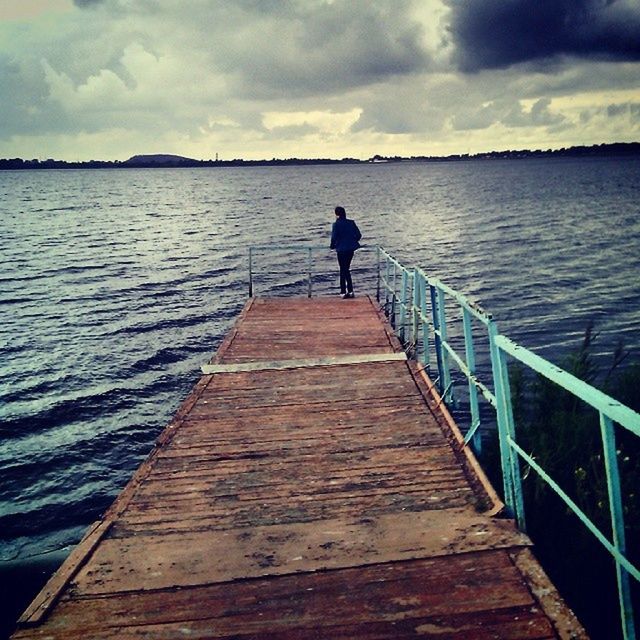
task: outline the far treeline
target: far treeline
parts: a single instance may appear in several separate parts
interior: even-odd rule
[[[616,143],[543,150],[516,150],[496,151],[474,154],[457,154],[445,156],[413,156],[409,157],[376,155],[366,161],[353,158],[333,159],[303,159],[297,158],[262,160],[245,160],[241,159],[225,160],[197,160],[181,156],[164,154],[148,155],[137,155],[125,161],[107,161],[95,160],[70,162],[52,159],[42,160],[37,159],[25,160],[20,158],[0,159],[0,170],[65,169],[148,168],[270,166],[389,163],[412,162],[444,162],[478,160],[517,159],[570,157],[568,158],[640,156],[640,142]]]

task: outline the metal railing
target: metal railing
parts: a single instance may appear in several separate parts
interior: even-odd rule
[[[602,392],[505,337],[497,334],[494,341],[498,354],[498,374],[501,379],[503,397],[500,403],[506,407],[506,427],[499,436],[508,446],[508,471],[511,475],[509,481],[517,519],[520,529],[525,527],[520,474],[518,468],[518,457],[523,459],[557,494],[611,555],[615,563],[624,639],[635,639],[634,619],[631,598],[630,575],[640,582],[640,571],[626,558],[626,547],[622,497],[614,427],[614,422],[640,437],[640,415]],[[608,539],[593,522],[529,454],[518,445],[515,433],[515,426],[511,409],[508,371],[506,358],[507,354],[585,402],[598,411],[603,449],[612,532],[612,541]]]
[[[256,265],[257,257],[261,255],[291,253],[305,256],[303,264],[306,272],[306,291],[309,298],[314,296],[314,277],[326,275],[318,270],[317,265],[319,261],[327,261],[330,257],[335,256],[335,252],[325,245],[301,244],[296,245],[255,245],[249,246],[248,255],[248,285],[249,297],[253,297],[256,292]],[[373,263],[375,256],[374,247],[364,246],[357,250],[358,255],[366,255],[365,266],[359,266],[357,270],[371,274],[375,267]]]
[[[406,268],[397,260],[381,247],[377,247],[377,299],[381,303],[381,290],[384,290],[384,310],[392,326],[397,332],[400,339],[404,344],[406,340],[407,320],[410,312],[409,293],[412,286],[411,281],[414,274]],[[380,258],[383,258],[385,267],[383,272],[380,267]],[[401,285],[396,292],[396,284]]]
[[[479,393],[495,410],[496,406],[495,395],[488,386],[479,379],[476,372],[476,358],[472,325],[472,320],[477,320],[486,328],[488,345],[492,335],[497,335],[497,326],[491,315],[478,305],[435,278],[431,278],[420,268],[409,270],[384,249],[378,248],[378,257],[383,261],[384,269],[378,269],[381,286],[385,293],[384,308],[406,349],[426,369],[430,371],[431,341],[433,345],[438,375],[435,382],[446,403],[451,406],[455,403],[451,370],[452,362],[467,379],[471,420],[471,424],[464,438],[465,444],[472,440],[475,451],[481,451]],[[461,311],[465,353],[462,357],[449,341],[446,307],[447,298],[457,304]],[[399,308],[399,319],[395,317]],[[399,284],[397,275],[401,275]]]
[[[258,245],[249,247],[248,269],[249,283],[249,297],[253,297],[254,293],[254,262],[256,253],[289,251],[294,252],[302,252],[307,254],[306,264],[307,278],[307,293],[308,297],[312,297],[313,293],[313,283],[314,261],[315,256],[320,252],[327,253],[329,249],[325,246],[315,245],[293,245],[289,246],[285,245]]]
[[[472,440],[476,451],[481,451],[479,393],[492,407],[496,407],[496,397],[487,385],[479,379],[476,370],[476,354],[473,333],[473,321],[479,321],[486,330],[488,345],[492,335],[497,335],[497,326],[491,315],[485,311],[478,305],[446,285],[436,278],[431,278],[417,267],[414,271],[414,285],[412,314],[414,318],[413,326],[415,332],[412,340],[416,346],[423,345],[417,351],[417,358],[427,365],[429,361],[429,319],[426,312],[429,305],[431,309],[431,328],[438,371],[438,380],[442,395],[449,406],[455,404],[451,371],[452,362],[467,379],[471,419],[471,423],[464,440],[465,444]],[[449,340],[449,332],[447,323],[446,302],[448,298],[460,308],[464,343],[464,356],[459,354]],[[423,337],[420,342],[420,331]]]
[[[465,444],[472,439],[476,448],[480,445],[477,429],[480,423],[478,393],[495,409],[505,504],[522,531],[526,530],[521,474],[519,466],[521,458],[556,493],[610,554],[615,563],[623,637],[627,640],[635,639],[634,613],[631,600],[630,577],[640,582],[640,571],[627,558],[620,475],[617,460],[614,423],[640,437],[640,415],[597,389],[499,334],[494,319],[478,305],[418,268],[410,270],[383,249],[378,249],[378,258],[384,266],[378,265],[378,299],[381,304],[380,285],[384,289],[385,297],[384,309],[394,325],[398,323],[397,306],[400,310],[398,335],[407,349],[426,369],[430,369],[430,342],[434,344],[437,373],[436,384],[445,402],[450,405],[454,400],[450,366],[452,361],[467,379],[470,399],[471,425],[465,437]],[[613,539],[608,539],[548,473],[518,444],[512,406],[507,355],[525,365],[538,374],[558,385],[597,410],[599,414]],[[471,322],[474,318],[487,328],[493,384],[493,391],[476,377],[475,356]],[[459,355],[449,342],[445,298],[457,303],[462,315],[465,356]],[[411,313],[411,337],[407,338],[406,318]],[[398,282],[397,273],[403,276]]]

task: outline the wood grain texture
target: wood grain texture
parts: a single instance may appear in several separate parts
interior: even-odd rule
[[[580,628],[528,551],[531,542],[507,519],[494,518],[498,499],[461,447],[449,415],[440,413],[425,381],[409,361],[367,361],[369,355],[397,352],[399,344],[372,299],[252,299],[212,360],[219,364],[254,362],[249,371],[220,371],[203,376],[156,444],[155,449],[103,519],[100,538],[79,552],[65,571],[34,603],[38,625],[18,629],[14,638],[275,638],[529,638],[584,637]],[[350,362],[271,369],[260,363],[345,355],[354,356]]]

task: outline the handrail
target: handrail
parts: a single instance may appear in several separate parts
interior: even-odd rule
[[[332,251],[327,245],[301,244],[294,245],[249,245],[248,270],[249,284],[248,282],[249,297],[254,296],[254,254],[258,252],[279,252],[283,251],[298,252],[307,252],[307,294],[309,298],[313,295],[312,285],[314,269],[314,253],[318,252],[327,253]],[[369,247],[362,246],[358,251],[370,251]]]
[[[438,373],[438,388],[448,404],[456,404],[449,364],[454,363],[468,380],[471,416],[471,425],[465,437],[465,444],[472,440],[476,451],[480,451],[482,442],[479,429],[481,423],[478,396],[479,392],[494,408],[496,403],[494,393],[477,377],[471,320],[478,319],[492,332],[497,332],[493,318],[476,303],[446,285],[436,278],[430,277],[420,268],[408,269],[384,249],[380,248],[377,254],[385,261],[387,275],[392,265],[394,272],[400,270],[403,277],[401,292],[396,290],[395,283],[388,277],[382,280],[385,290],[391,294],[392,308],[388,311],[388,293],[385,297],[385,309],[395,327],[395,300],[400,299],[400,326],[399,337],[416,359],[429,369],[430,347],[430,334],[432,334]],[[457,353],[449,341],[445,305],[445,295],[450,297],[461,306],[465,347],[464,357]],[[406,318],[411,315],[411,340],[406,339]],[[413,286],[412,295],[408,290],[409,285]],[[432,313],[426,312],[429,305]]]
[[[380,301],[380,284],[385,289],[385,298],[384,309],[386,314],[390,319],[394,329],[399,325],[398,331],[400,340],[404,343],[406,339],[407,319],[410,310],[409,295],[413,273],[404,266],[382,247],[377,247],[378,275],[378,301]],[[379,268],[380,258],[384,259],[385,267],[384,276]],[[396,291],[398,270],[401,275],[401,283],[400,290]],[[399,304],[399,314],[395,306]]]
[[[249,247],[249,297],[254,296],[254,284],[253,267],[254,253],[262,251],[270,252],[271,251],[277,252],[282,251],[300,251],[308,253],[307,260],[307,294],[309,298],[312,297],[313,256],[313,251],[329,251],[329,247],[318,245],[253,245]]]
[[[441,394],[448,404],[454,402],[449,364],[453,362],[468,380],[472,423],[465,437],[465,445],[472,437],[476,448],[481,444],[476,431],[479,425],[478,392],[495,410],[497,424],[505,502],[521,530],[526,530],[526,526],[519,459],[524,460],[565,503],[610,554],[615,562],[623,637],[627,640],[635,639],[635,627],[629,580],[630,576],[640,582],[640,572],[626,556],[624,518],[615,440],[614,422],[640,437],[640,415],[609,396],[498,333],[495,319],[478,304],[416,267],[410,280],[413,286],[410,308],[412,319],[411,339],[406,341],[402,324],[400,337],[405,345],[426,368],[430,367],[430,337],[434,343],[438,376],[436,380]],[[612,528],[612,541],[608,539],[578,506],[547,473],[517,442],[509,381],[507,354],[587,403],[599,412]],[[487,328],[494,392],[478,379],[475,372],[475,357],[471,327],[471,319],[479,320]],[[465,357],[458,354],[449,342],[445,304],[445,295],[454,300],[462,311]],[[396,281],[388,277],[383,281],[387,297],[390,292],[393,301],[400,295],[401,308],[405,308],[408,295],[404,282],[400,293]],[[378,257],[385,262],[387,276],[391,266],[407,275],[409,270],[385,250],[379,248]],[[391,316],[395,321],[395,310],[392,305]]]
[[[551,380],[587,403],[636,435],[640,437],[640,415],[628,407],[562,369],[523,347],[518,345],[508,338],[501,335],[496,337],[495,341],[498,347],[530,368]]]
[[[588,517],[538,464],[517,444],[512,412],[508,418],[511,423],[506,441],[509,448],[512,474],[510,481],[514,487],[521,484],[520,476],[513,473],[515,467],[514,458],[520,457],[547,483],[613,557],[615,562],[623,636],[626,640],[635,638],[635,628],[629,576],[640,582],[640,570],[632,564],[626,556],[626,545],[621,487],[616,448],[614,422],[640,437],[640,414],[588,384],[503,336],[495,336],[494,343],[499,352],[500,373],[504,387],[508,390],[508,373],[505,354],[509,355],[582,400],[598,411],[601,431],[612,531],[612,542],[608,539]],[[519,520],[524,518],[524,507],[521,503],[516,505]]]
[[[419,268],[409,269],[382,247],[376,247],[377,298],[380,303],[384,291],[384,309],[405,348],[426,369],[430,369],[431,347],[433,341],[438,376],[436,382],[443,398],[449,404],[455,402],[449,364],[455,364],[468,381],[471,416],[471,425],[463,441],[466,445],[471,439],[478,450],[481,445],[479,428],[480,422],[478,400],[483,397],[495,411],[496,417],[505,503],[521,530],[526,530],[520,463],[520,459],[525,461],[564,502],[611,555],[615,564],[623,634],[625,640],[635,640],[635,627],[629,580],[630,576],[640,582],[640,571],[630,561],[626,554],[624,519],[615,441],[614,422],[640,437],[640,415],[607,395],[500,334],[494,318],[479,305]],[[518,444],[511,400],[507,355],[517,360],[596,409],[599,413],[612,526],[612,540],[608,539],[578,506],[533,458]],[[493,389],[477,378],[472,327],[472,320],[479,321],[487,330]],[[253,256],[256,251],[308,251],[308,295],[312,296],[313,253],[319,251],[328,252],[328,247],[314,245],[249,247],[249,292],[253,296]],[[449,339],[445,303],[447,297],[455,302],[461,310],[465,351],[464,356],[456,352]]]

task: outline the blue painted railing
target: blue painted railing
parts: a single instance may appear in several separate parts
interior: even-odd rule
[[[623,636],[627,640],[635,640],[634,614],[631,600],[630,577],[640,582],[640,571],[627,558],[622,499],[615,441],[614,423],[640,437],[640,415],[588,384],[499,334],[494,319],[478,305],[418,268],[410,270],[383,249],[378,248],[378,292],[385,291],[384,308],[404,345],[425,368],[431,369],[431,341],[434,345],[437,376],[436,381],[440,394],[449,405],[454,400],[450,369],[451,362],[455,364],[468,381],[471,424],[465,439],[466,443],[473,439],[476,449],[480,443],[477,430],[480,423],[478,398],[483,397],[495,411],[498,434],[505,503],[521,530],[526,530],[520,466],[520,458],[557,494],[611,555],[615,563]],[[607,537],[534,459],[518,444],[511,399],[507,356],[518,361],[588,404],[599,412],[612,530],[612,541]],[[474,319],[486,327],[494,391],[476,377],[475,354],[471,324]],[[457,304],[461,310],[465,348],[464,357],[455,351],[449,340],[445,304],[447,300]],[[407,327],[409,316],[412,326]]]

